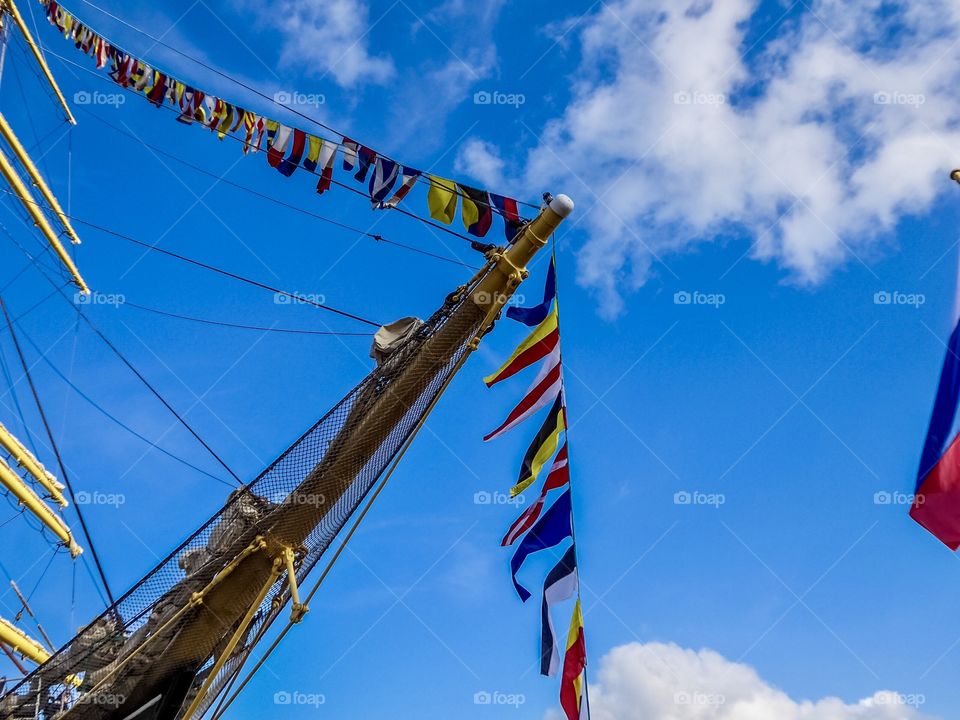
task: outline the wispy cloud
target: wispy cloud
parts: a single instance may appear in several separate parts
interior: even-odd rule
[[[283,39],[279,60],[281,67],[292,69],[305,76],[330,77],[343,87],[351,87],[360,84],[383,84],[393,78],[396,72],[393,60],[385,53],[372,52],[370,48],[373,43],[371,33],[383,18],[371,18],[368,5],[361,0],[275,0],[271,3],[252,0],[235,0],[235,5],[248,13],[253,13],[261,23],[280,32]]]
[[[572,98],[562,115],[529,130],[539,138],[522,167],[512,167],[499,183],[566,191],[579,201],[579,214],[591,237],[580,255],[581,280],[598,291],[608,315],[622,310],[622,292],[639,287],[667,255],[732,231],[750,238],[744,254],[781,265],[798,282],[818,283],[837,265],[851,260],[868,264],[880,240],[904,215],[929,209],[945,177],[945,161],[960,140],[954,119],[960,115],[956,92],[960,47],[953,40],[960,26],[960,11],[954,3],[938,0],[923,4],[845,3],[838,0],[801,0],[759,29],[756,0],[705,3],[698,0],[621,0],[595,5],[588,15],[565,27],[578,38],[582,61],[573,76]],[[492,184],[502,160],[494,147],[473,143],[463,147],[460,164]]]

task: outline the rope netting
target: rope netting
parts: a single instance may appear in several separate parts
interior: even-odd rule
[[[205,682],[208,686],[191,717],[200,717],[239,670],[240,666],[290,599],[290,584],[278,561],[284,546],[293,549],[296,578],[301,584],[416,428],[468,352],[468,343],[481,331],[486,312],[469,299],[469,287],[483,278],[484,272],[451,298],[435,314],[250,484],[233,492],[222,509],[92,623],[0,700],[0,718],[111,720],[123,718],[150,704],[137,718],[158,720],[182,718]],[[228,643],[238,633],[241,639],[231,648]]]

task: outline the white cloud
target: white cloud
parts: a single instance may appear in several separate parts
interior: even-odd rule
[[[284,41],[280,56],[280,64],[297,70],[308,76],[330,76],[344,88],[360,83],[383,84],[395,76],[395,69],[392,59],[387,56],[372,54],[369,49],[371,24],[368,5],[361,0],[275,0],[271,2],[261,2],[257,0],[238,0],[238,4],[249,12],[254,12],[259,20],[283,33]]]
[[[601,659],[590,686],[592,720],[771,720],[921,720],[925,718],[914,708],[925,701],[924,696],[884,691],[857,702],[847,703],[838,698],[825,698],[817,701],[795,700],[766,682],[749,666],[733,662],[710,650],[695,651],[661,643],[632,643],[615,648]],[[546,717],[553,720],[561,716],[551,710]]]
[[[960,62],[960,47],[954,41],[960,25],[960,6],[948,0],[931,0],[924,4],[818,0],[797,20],[772,26],[759,50],[750,46],[766,28],[747,37],[757,0],[621,0],[608,3],[578,26],[581,62],[574,76],[572,100],[562,115],[543,125],[538,144],[508,178],[491,177],[503,161],[493,148],[475,142],[464,145],[460,165],[495,185],[566,191],[574,197],[589,238],[578,259],[582,282],[598,290],[608,315],[622,309],[621,293],[643,283],[661,260],[669,266],[671,253],[735,229],[751,238],[753,258],[779,263],[795,281],[813,283],[853,256],[869,261],[878,242],[905,214],[925,211],[945,182],[951,156],[959,141],[960,100],[955,91]]]
[[[489,143],[472,137],[464,143],[459,150],[454,169],[459,173],[468,173],[480,182],[481,186],[488,187],[498,187],[502,186],[505,163],[497,153],[496,147]]]

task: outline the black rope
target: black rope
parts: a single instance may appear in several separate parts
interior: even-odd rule
[[[239,486],[243,486],[242,480],[220,456],[197,432],[184,418],[125,356],[79,308],[74,308],[80,317],[87,325],[138,378],[151,392],[174,416],[177,420],[214,458],[236,480]],[[69,304],[69,299],[63,296]]]
[[[111,605],[115,602],[106,576],[91,536],[85,519],[76,500],[76,496],[44,410],[14,329],[13,324],[4,301],[0,297],[0,309],[6,321],[8,329],[36,405],[46,433],[59,467],[61,478],[68,491],[88,546]]]
[[[26,597],[28,603],[33,597],[33,596],[52,565],[53,561],[56,557],[56,553],[53,553],[50,559],[34,585]]]
[[[11,286],[31,267],[32,267],[32,263],[29,262],[21,268],[11,279],[0,288],[0,293],[4,292]]]
[[[22,426],[25,432],[25,440],[35,456],[39,455],[33,437],[26,422],[23,410],[16,392],[15,384],[12,375],[9,370],[4,352],[2,346],[0,346],[0,369],[9,388],[9,393],[13,401],[14,407],[20,420]]]
[[[236,481],[239,487],[245,486],[241,479],[197,432],[170,404],[125,356],[74,303],[58,288],[59,294],[67,304],[86,324],[137,377],[141,382],[174,416],[177,420],[211,455]],[[33,256],[11,236],[11,238],[20,250],[32,260]],[[56,285],[42,270],[41,275],[52,285]]]
[[[82,219],[71,215],[66,215],[71,220],[109,235],[142,247],[152,252],[156,252],[234,279],[269,291],[327,311],[378,328],[383,324],[337,308],[317,302],[307,297],[280,289],[217,267],[159,247],[155,245],[112,230],[103,226]],[[5,195],[14,195],[13,191],[0,189]],[[41,203],[35,201],[31,203],[40,207],[47,207]],[[25,249],[14,241],[25,253]]]
[[[272,286],[188,257],[156,246],[134,238],[110,231],[106,229],[83,221],[77,221],[111,235],[142,247],[152,252],[156,252],[225,276],[239,281],[271,292],[277,295],[281,295],[354,320],[379,329],[384,324],[318,302],[297,293],[288,292]]]
[[[369,337],[374,333],[321,331],[302,329],[281,328],[240,324],[212,320],[183,315],[141,305],[125,300],[122,305],[131,307],[158,315],[207,325],[237,329],[292,334],[331,336]]]
[[[83,391],[60,370],[41,350],[38,344],[20,327],[20,333],[24,338],[38,353],[46,365],[69,387],[78,395],[103,415],[127,432],[159,452],[191,469],[227,486],[232,488],[233,484],[217,476],[210,473],[169,451],[152,441],[129,426],[108,411]]]

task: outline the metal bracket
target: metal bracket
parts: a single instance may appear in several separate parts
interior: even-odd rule
[[[299,623],[309,609],[305,604],[301,603],[299,591],[294,564],[294,551],[289,547],[284,547],[282,551],[282,557],[285,564],[292,601],[290,620],[291,623]]]

